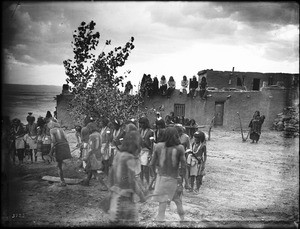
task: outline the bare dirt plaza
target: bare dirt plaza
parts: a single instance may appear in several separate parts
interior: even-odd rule
[[[221,128],[212,129],[211,140],[207,142],[208,156],[205,176],[199,194],[195,194],[184,191],[183,198],[183,206],[186,213],[186,225],[180,224],[175,205],[172,201],[166,212],[166,222],[163,226],[178,227],[214,227],[243,226],[247,227],[278,226],[295,228],[299,220],[299,138],[282,138],[282,132],[272,131],[263,131],[259,144],[251,144],[249,139],[243,143],[240,131],[228,131]],[[89,187],[78,185],[69,185],[65,187],[60,187],[55,183],[50,183],[41,179],[45,175],[57,176],[56,162],[47,165],[41,161],[32,164],[28,162],[22,167],[13,167],[10,173],[10,180],[8,190],[8,198],[2,204],[6,212],[14,216],[1,221],[6,225],[19,226],[108,226],[108,218],[99,207],[100,202],[108,193],[100,190],[98,181],[93,179]],[[154,220],[157,210],[158,204],[149,200],[145,203],[139,203],[139,226],[146,227],[156,227]],[[85,174],[78,170],[78,160],[79,150],[73,150],[73,159],[64,161],[64,174],[66,178],[84,178]],[[75,148],[76,143],[74,131],[67,131],[71,150]]]

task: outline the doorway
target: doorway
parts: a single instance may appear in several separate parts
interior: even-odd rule
[[[252,90],[256,90],[259,91],[260,89],[260,79],[256,78],[254,78],[253,81],[253,86]]]
[[[224,107],[224,102],[215,102],[215,116],[214,125],[217,126],[222,126],[223,124]]]

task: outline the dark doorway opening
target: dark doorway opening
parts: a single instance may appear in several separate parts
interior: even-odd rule
[[[253,81],[253,86],[252,90],[259,90],[260,88],[260,79],[254,78]]]
[[[224,107],[224,102],[215,102],[215,114],[214,125],[217,126],[222,126],[223,124]]]

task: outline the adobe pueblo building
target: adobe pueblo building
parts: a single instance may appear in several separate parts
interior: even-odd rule
[[[271,128],[277,115],[282,112],[285,107],[292,106],[299,106],[299,74],[271,73],[243,72],[218,71],[208,70],[203,70],[198,73],[199,79],[206,76],[207,86],[207,96],[203,101],[198,94],[196,98],[188,97],[186,93],[180,95],[179,90],[175,90],[170,98],[158,95],[157,96],[145,97],[143,107],[152,108],[157,110],[160,106],[165,108],[161,112],[162,118],[174,111],[175,116],[184,116],[185,118],[194,119],[199,126],[209,126],[213,118],[215,127],[222,127],[231,130],[236,130],[240,129],[240,123],[237,113],[238,111],[241,118],[243,129],[247,129],[250,121],[255,111],[259,110],[261,114],[266,116],[265,122],[262,129]],[[155,117],[149,117],[150,121],[154,121]],[[176,85],[180,85],[180,82],[176,82]]]
[[[214,127],[222,127],[229,130],[236,130],[240,129],[240,123],[237,114],[238,111],[241,118],[243,129],[247,129],[254,112],[258,109],[262,115],[267,116],[262,129],[268,129],[272,127],[274,120],[283,109],[290,106],[295,106],[299,109],[299,74],[275,73],[241,72],[227,71],[202,70],[198,74],[200,79],[206,76],[207,86],[207,98],[201,99],[199,95],[196,98],[188,97],[186,93],[179,95],[179,90],[175,90],[170,98],[159,95],[154,95],[150,97],[145,96],[143,105],[141,103],[141,109],[154,109],[158,110],[161,106],[165,108],[160,112],[163,118],[171,112],[174,112],[175,116],[184,116],[185,118],[194,119],[199,126],[209,126],[214,116]],[[69,101],[74,97],[69,91],[68,85],[64,85],[62,94],[57,95],[57,117],[63,127],[74,128],[74,122],[69,115],[68,106]],[[148,116],[150,122],[154,122],[155,114]],[[181,82],[176,82],[177,88]]]

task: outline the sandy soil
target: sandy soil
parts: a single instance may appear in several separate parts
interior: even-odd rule
[[[243,142],[239,131],[226,131],[222,129],[212,129],[211,140],[207,142],[208,154],[205,177],[199,194],[195,194],[184,191],[183,202],[187,223],[180,224],[175,205],[172,201],[166,212],[166,223],[158,226],[154,221],[158,204],[149,200],[145,203],[138,203],[139,211],[139,225],[143,227],[168,226],[173,227],[266,227],[270,226],[296,228],[299,222],[299,138],[284,139],[281,132],[263,131],[259,144],[251,144],[250,140]],[[55,183],[50,183],[41,179],[44,175],[57,176],[57,171],[55,163],[48,165],[44,163],[41,160],[32,164],[28,162],[22,166],[15,166],[10,168],[9,185],[2,184],[2,225],[9,226],[109,226],[108,218],[99,207],[100,202],[108,193],[100,190],[100,186],[97,180],[93,180],[88,188],[80,185],[69,185],[65,187],[60,187]],[[66,160],[64,165],[65,177],[70,178],[82,178],[86,175],[78,170],[78,150],[74,150],[72,160]],[[71,149],[74,149],[76,144],[73,131],[67,131]]]

